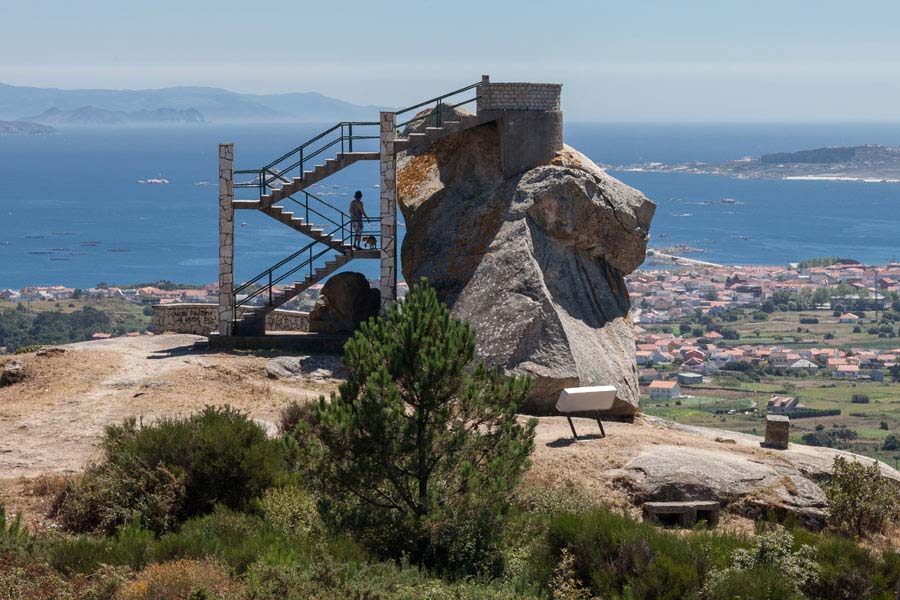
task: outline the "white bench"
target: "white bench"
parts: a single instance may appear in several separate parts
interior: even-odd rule
[[[571,418],[569,414],[580,412],[594,412],[602,437],[606,436],[600,417],[600,412],[610,410],[613,406],[617,391],[614,386],[592,386],[588,387],[563,388],[555,407],[560,413],[565,414],[575,439],[578,440],[578,436]]]

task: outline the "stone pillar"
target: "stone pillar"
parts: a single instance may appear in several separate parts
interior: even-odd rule
[[[233,334],[232,330],[234,317],[233,313],[234,227],[233,156],[233,144],[219,144],[219,209],[218,213],[219,235],[219,291],[218,314],[218,330],[220,335],[229,336]]]
[[[383,315],[395,301],[397,286],[397,262],[396,233],[397,229],[396,174],[396,155],[395,151],[396,125],[396,114],[391,112],[380,112],[380,215],[381,231],[380,310]]]
[[[489,75],[483,74],[481,80],[482,86],[477,89],[476,104],[476,114],[481,114],[483,106],[489,106],[490,104],[489,96],[490,92],[490,80]]]
[[[784,450],[788,449],[789,441],[790,420],[789,417],[780,415],[767,415],[766,419],[765,438],[762,446],[767,448]]]

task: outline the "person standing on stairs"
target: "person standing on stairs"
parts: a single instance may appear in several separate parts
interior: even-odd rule
[[[353,239],[353,249],[357,250],[361,250],[361,244],[363,225],[363,219],[368,217],[365,211],[362,200],[362,192],[358,190],[354,193],[354,198],[349,205],[350,223],[351,236]]]

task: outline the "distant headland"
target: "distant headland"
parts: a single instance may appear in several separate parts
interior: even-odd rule
[[[695,162],[672,164],[654,162],[613,167],[615,170],[666,173],[704,174],[739,178],[826,181],[847,181],[900,183],[900,147],[876,145],[840,146],[767,154],[757,157],[748,157],[721,163]]]
[[[56,131],[53,127],[43,124],[26,121],[0,121],[0,135],[26,134],[37,135],[42,135],[55,133]]]

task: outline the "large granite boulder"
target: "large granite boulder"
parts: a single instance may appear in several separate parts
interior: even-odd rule
[[[343,272],[335,275],[326,281],[321,291],[320,296],[309,316],[309,331],[320,333],[349,333],[354,331],[360,323],[378,314],[380,302],[379,290],[372,288],[363,274],[355,272]]]
[[[609,176],[585,156],[567,146],[549,163],[509,177],[502,174],[498,125],[490,123],[439,140],[423,150],[401,155],[398,166],[398,199],[408,228],[402,247],[402,270],[407,282],[426,277],[456,317],[470,321],[476,332],[478,354],[490,363],[533,376],[535,386],[528,412],[550,413],[559,391],[566,386],[612,384],[619,389],[613,413],[629,416],[635,412],[639,398],[629,297],[623,278],[642,264],[655,205],[638,191]]]

